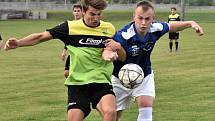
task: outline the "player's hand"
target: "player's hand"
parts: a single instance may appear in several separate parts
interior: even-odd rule
[[[109,61],[113,61],[117,60],[118,57],[117,50],[119,48],[120,44],[112,39],[107,39],[105,44],[106,48],[104,48],[103,53],[102,55],[104,60]]]
[[[117,60],[118,56],[117,52],[115,51],[113,51],[107,48],[104,48],[102,55],[103,59],[106,61],[113,61]]]
[[[61,56],[62,61],[65,61],[66,55],[67,54],[62,53]]]
[[[65,61],[66,55],[67,55],[65,51],[63,51],[61,55],[62,62],[63,61]]]
[[[9,39],[8,39],[4,47],[4,51],[5,49],[6,51],[12,49],[16,49],[18,46],[18,40],[15,38],[11,38]]]
[[[120,44],[112,39],[107,39],[105,45],[107,49],[111,49],[112,51],[116,51],[120,48]]]
[[[204,35],[204,31],[203,31],[202,27],[200,27],[197,23],[193,21],[191,25],[191,26],[196,32],[199,36],[200,36]]]

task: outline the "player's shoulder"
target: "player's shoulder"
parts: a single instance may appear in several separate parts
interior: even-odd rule
[[[130,22],[129,24],[125,25],[122,29],[118,31],[118,35],[119,34],[125,39],[129,39],[134,36],[136,35],[135,27],[134,26],[134,22]]]
[[[175,15],[176,18],[181,16],[177,13]]]
[[[116,30],[113,24],[112,23],[100,20],[100,24],[99,27],[96,28],[101,29],[105,32],[112,33],[114,35],[116,31]]]
[[[100,20],[100,27],[115,28],[113,24],[112,23]]]
[[[150,27],[149,32],[154,33],[152,32],[157,32],[162,31],[167,28],[169,28],[169,24],[166,22],[153,22]]]

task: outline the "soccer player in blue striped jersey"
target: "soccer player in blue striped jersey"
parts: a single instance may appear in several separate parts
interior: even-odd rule
[[[167,32],[175,32],[183,30],[187,28],[193,28],[198,35],[203,35],[203,31],[201,27],[194,21],[183,21],[177,22],[170,24],[166,22],[154,22],[155,14],[154,9],[151,3],[146,1],[141,1],[137,3],[135,8],[133,18],[133,22],[132,22],[125,26],[115,34],[114,39],[122,45],[126,51],[127,58],[125,62],[119,61],[114,61],[114,69],[112,79],[112,83],[114,91],[116,95],[117,103],[117,121],[119,121],[123,111],[129,106],[131,98],[134,97],[136,102],[138,106],[139,113],[136,121],[152,121],[152,112],[153,102],[155,98],[155,92],[154,75],[151,63],[150,57],[156,42]],[[134,63],[139,65],[143,69],[144,73],[144,79],[141,84],[137,88],[129,89],[123,86],[118,78],[118,73],[122,66],[129,63]]]

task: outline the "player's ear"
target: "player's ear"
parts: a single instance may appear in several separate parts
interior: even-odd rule
[[[87,12],[83,10],[82,15],[83,16],[85,16],[86,13]]]
[[[135,13],[133,13],[133,21],[135,21]]]

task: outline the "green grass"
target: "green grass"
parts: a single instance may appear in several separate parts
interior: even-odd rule
[[[156,84],[156,99],[154,105],[153,113],[154,121],[214,121],[215,103],[214,105],[215,95],[215,70],[215,47],[214,49],[215,43],[213,33],[215,30],[214,16],[210,15],[214,12],[202,13],[193,12],[189,14],[187,19],[191,20],[193,16],[197,16],[199,22],[204,28],[205,32],[205,36],[199,37],[190,29],[180,33],[180,44],[178,52],[169,53],[167,34],[158,41],[152,54],[152,60]],[[51,41],[37,45],[33,47],[25,47],[5,52],[6,51],[0,51],[0,121],[66,121],[66,112],[67,90],[63,84],[64,82],[63,70],[64,62],[61,61],[60,57],[64,44],[57,40],[51,40]],[[23,20],[0,21],[0,28],[4,41],[10,37],[20,38],[34,32],[41,32],[56,25],[62,21],[68,19],[59,18],[55,20],[54,15],[47,20],[39,20],[35,21]],[[132,12],[119,11],[111,14],[112,11],[108,11],[104,14],[106,15],[105,20],[111,20],[116,27],[118,29],[131,20]],[[123,115],[122,121],[135,121],[137,114],[136,106],[133,102],[131,106]],[[85,121],[101,121],[101,119],[97,113],[94,110]],[[165,20],[168,13],[156,13],[160,20]],[[68,16],[69,13],[61,12],[62,15]],[[201,17],[197,15],[204,15],[204,18]]]

